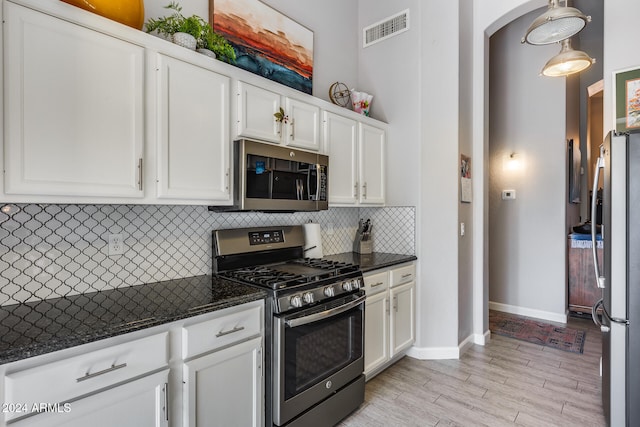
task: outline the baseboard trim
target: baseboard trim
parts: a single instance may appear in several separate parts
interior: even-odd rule
[[[489,329],[482,334],[473,334],[473,343],[479,345],[485,346],[489,341],[490,342],[491,337],[491,333]]]
[[[406,356],[421,360],[432,360],[455,359],[459,359],[472,345],[476,343],[476,336],[472,334],[465,339],[456,347],[418,347],[414,346],[409,349]]]
[[[503,312],[525,316],[548,321],[566,324],[568,315],[566,311],[563,314],[539,310],[499,303],[489,301],[489,309]]]
[[[473,334],[471,334],[459,344],[458,349],[459,357],[463,355],[474,343],[475,339]]]
[[[410,348],[406,355],[421,360],[430,360],[453,359],[459,359],[459,347],[417,347],[413,346],[415,347]]]

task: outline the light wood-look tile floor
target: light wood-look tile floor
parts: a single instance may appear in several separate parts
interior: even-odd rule
[[[420,361],[407,356],[366,383],[365,401],[359,409],[341,423],[339,427],[452,426],[517,426],[548,427],[588,426],[601,427],[606,425],[602,411],[599,366],[601,351],[600,332],[589,319],[570,318],[567,326],[587,330],[584,354],[574,354],[492,334],[490,341],[486,346],[473,345],[459,360]]]

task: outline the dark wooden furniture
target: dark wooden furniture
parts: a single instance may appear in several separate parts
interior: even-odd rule
[[[601,290],[597,288],[594,270],[592,248],[592,244],[590,235],[570,234],[567,239],[568,257],[568,291],[569,311],[579,313],[591,313],[591,307],[603,296]],[[597,253],[601,267],[602,265],[602,241],[598,235],[597,248]]]

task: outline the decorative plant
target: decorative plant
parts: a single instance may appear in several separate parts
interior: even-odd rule
[[[169,5],[165,6],[166,9],[173,10],[174,14],[156,19],[150,18],[145,25],[145,29],[147,33],[156,32],[157,34],[170,37],[177,32],[180,32],[179,28],[184,20],[184,16],[180,13],[182,9],[178,3],[172,1]]]
[[[182,8],[177,2],[171,1],[165,8],[174,11],[171,15],[156,19],[150,18],[145,25],[147,33],[155,32],[162,36],[169,37],[178,32],[183,32],[192,35],[196,40],[197,47],[208,49],[214,52],[220,60],[230,63],[234,63],[236,59],[236,55],[234,49],[222,35],[215,33],[212,27],[204,19],[196,15],[187,18],[181,14]]]
[[[221,35],[215,32],[211,26],[207,23],[203,30],[200,38],[197,38],[198,47],[202,47],[213,51],[220,60],[229,63],[235,63],[236,59],[236,55],[235,51],[229,42]]]
[[[288,121],[288,117],[282,107],[280,107],[278,112],[274,113],[275,121],[281,123],[287,123]]]

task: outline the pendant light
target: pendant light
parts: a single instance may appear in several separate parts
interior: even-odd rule
[[[579,51],[572,49],[570,39],[566,39],[561,42],[562,46],[560,53],[550,59],[545,65],[541,73],[546,76],[553,77],[567,76],[587,69],[596,61],[583,51]]]
[[[533,21],[533,22],[520,42],[535,45],[544,45],[558,42],[568,38],[580,32],[591,20],[591,16],[586,16],[579,10],[575,8],[566,6],[567,0],[564,7],[559,6],[559,0],[549,0],[549,6],[547,11]]]

